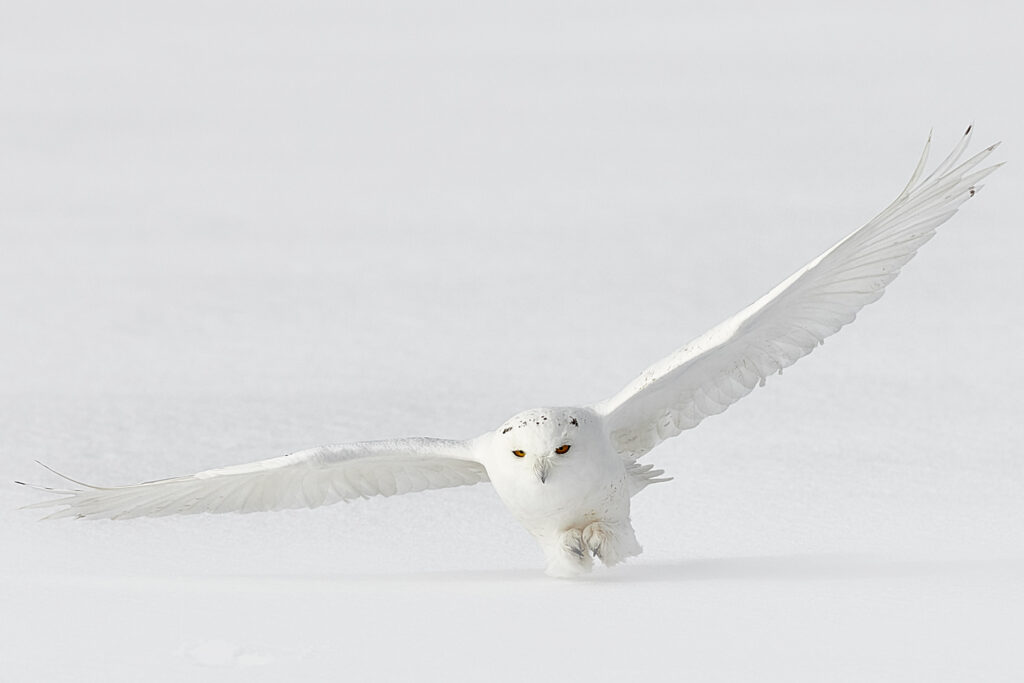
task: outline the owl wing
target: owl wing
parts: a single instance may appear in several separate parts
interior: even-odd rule
[[[697,425],[707,416],[718,414],[762,384],[769,375],[790,366],[855,318],[859,309],[881,297],[886,287],[942,223],[952,217],[960,205],[980,189],[979,182],[1002,164],[974,171],[998,145],[991,146],[961,164],[956,165],[969,144],[971,127],[948,156],[928,177],[921,179],[931,142],[930,138],[907,186],[888,208],[744,309],[650,367],[614,396],[592,407],[606,419],[612,441],[621,453],[635,460],[661,442]]]
[[[249,512],[313,507],[377,495],[388,496],[426,490],[473,484],[489,480],[485,468],[475,457],[472,442],[424,438],[408,438],[318,447],[267,460],[208,470],[191,475],[117,487],[96,487],[63,477],[80,487],[66,490],[43,489],[63,496],[27,506],[31,508],[60,507],[47,518],[71,517],[116,519],[198,513]]]

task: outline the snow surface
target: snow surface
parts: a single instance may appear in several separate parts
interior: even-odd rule
[[[17,3],[0,21],[0,480],[54,481],[33,459],[94,483],[127,483],[268,457],[318,444],[409,435],[472,437],[525,407],[592,402],[613,394],[643,368],[749,302],[885,206],[907,181],[930,126],[943,153],[974,120],[977,148],[1001,138],[1004,167],[850,329],[725,413],[655,450],[649,459],[677,478],[634,499],[634,522],[646,553],[628,566],[575,583],[545,579],[539,550],[486,485],[288,513],[89,523],[36,523],[36,513],[16,510],[40,494],[5,484],[0,496],[0,681],[520,680],[1007,681],[1024,679],[1024,508],[1021,224],[1021,12],[1014,3],[845,4],[521,3],[99,3]]]

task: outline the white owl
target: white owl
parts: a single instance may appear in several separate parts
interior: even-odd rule
[[[414,438],[323,446],[275,458],[134,485],[106,488],[74,482],[83,488],[47,491],[64,495],[28,507],[61,506],[50,517],[123,519],[204,512],[250,512],[319,506],[362,497],[385,496],[489,481],[510,511],[541,544],[551,576],[570,577],[590,571],[595,557],[609,567],[641,552],[630,519],[630,499],[651,483],[667,481],[662,471],[638,460],[661,442],[697,425],[706,417],[717,414],[802,357],[853,319],[862,307],[878,299],[903,266],[961,204],[980,190],[979,183],[999,166],[975,170],[995,149],[995,144],[956,166],[970,140],[970,127],[950,155],[927,177],[922,178],[931,138],[907,186],[887,209],[744,309],[655,364],[611,398],[591,406],[530,409],[515,416],[496,429],[466,441]]]

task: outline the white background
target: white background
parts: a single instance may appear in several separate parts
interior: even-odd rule
[[[1009,681],[1024,677],[1024,464],[1022,460],[1022,72],[1021,17],[1011,3],[844,4],[560,3],[29,3],[5,4],[0,33],[0,481],[0,681],[508,680]],[[57,482],[34,459],[92,483],[129,483],[273,456],[322,443],[413,435],[473,437],[526,407],[594,402],[616,391],[647,365],[734,312],[883,208],[902,188],[931,127],[940,158],[973,120],[978,148],[1003,138],[997,160],[1010,160],[853,326],[726,413],[665,444],[648,457],[676,478],[634,499],[634,522],[646,552],[628,565],[576,583],[543,578],[541,553],[486,485],[288,513],[89,523],[37,523],[37,512],[16,509],[43,496],[9,481]]]

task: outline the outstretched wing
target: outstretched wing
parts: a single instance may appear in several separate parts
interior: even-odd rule
[[[474,456],[471,442],[424,438],[409,438],[318,447],[271,459],[204,471],[193,475],[111,488],[93,486],[68,479],[82,488],[63,490],[44,489],[64,496],[27,506],[27,508],[62,507],[47,518],[63,517],[123,519],[136,517],[199,513],[248,512],[312,507],[377,495],[388,496],[424,490],[474,484],[488,480],[486,470]]]
[[[696,426],[706,417],[720,413],[777,372],[799,360],[853,319],[861,308],[881,297],[885,288],[941,224],[953,216],[959,206],[980,189],[979,182],[1002,164],[973,171],[998,145],[990,147],[954,168],[970,141],[970,126],[957,146],[932,174],[921,180],[931,141],[930,137],[919,162],[906,188],[887,209],[744,309],[649,368],[617,394],[593,407],[607,419],[612,440],[621,453],[636,459],[664,440]]]

